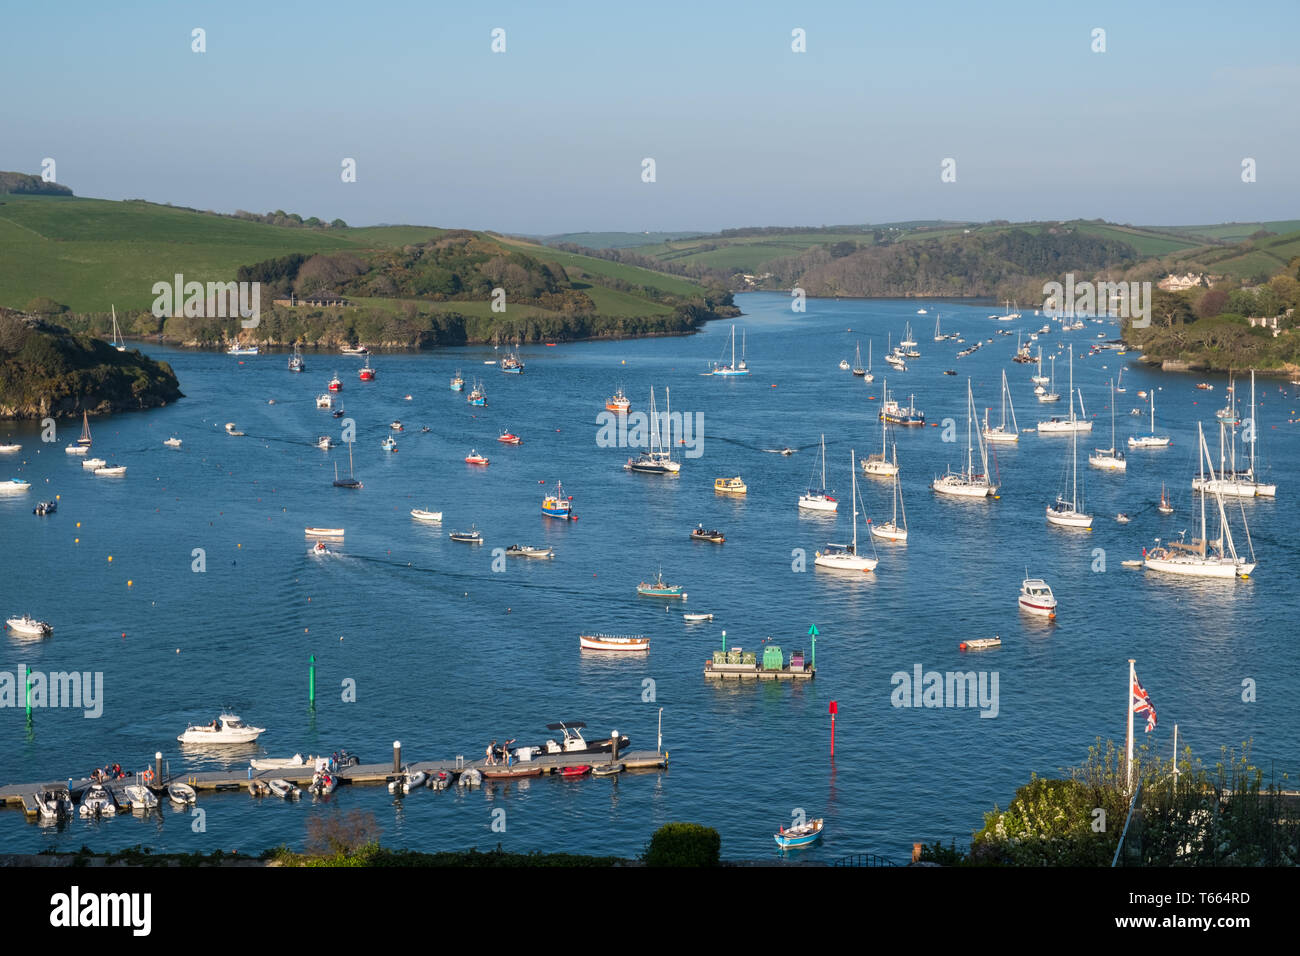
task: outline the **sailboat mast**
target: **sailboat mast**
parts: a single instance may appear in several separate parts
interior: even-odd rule
[[[850,461],[850,468],[852,480],[851,484],[852,496],[853,522],[853,531],[852,550],[855,555],[857,554],[857,503],[858,503],[856,491],[856,472],[854,468],[855,452],[851,448]]]
[[[824,432],[821,436],[822,454],[822,468],[821,481],[822,491],[824,495],[826,489],[825,472],[825,455]]]
[[[968,465],[966,472],[968,478],[973,478],[972,436],[972,421],[974,413],[973,396],[971,389],[970,379],[968,377]]]
[[[1251,407],[1249,420],[1250,436],[1250,479],[1255,482],[1255,446],[1257,438],[1255,386],[1255,372],[1252,368],[1251,373]]]
[[[1200,494],[1201,504],[1201,530],[1200,553],[1203,558],[1206,554],[1207,542],[1205,508],[1206,489],[1203,487]],[[1214,474],[1207,447],[1204,438],[1202,425],[1198,421],[1198,435],[1200,446],[1199,453],[1206,462],[1209,468],[1211,481],[1214,481]]]

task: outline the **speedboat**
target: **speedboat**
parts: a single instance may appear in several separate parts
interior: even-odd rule
[[[1030,613],[1047,616],[1054,619],[1057,606],[1057,601],[1053,594],[1049,585],[1042,579],[1031,579],[1027,577],[1023,580],[1018,602],[1021,609]]]
[[[97,476],[118,477],[124,476],[127,470],[126,466],[115,465],[107,465],[93,469],[93,474]]]
[[[486,466],[490,464],[489,459],[478,454],[476,450],[472,449],[471,452],[464,460],[467,464]]]
[[[553,731],[561,731],[562,735],[560,740],[550,739],[543,745],[537,748],[537,752],[548,754],[600,753],[611,752],[613,739],[617,737],[619,752],[625,751],[629,745],[629,738],[625,735],[620,735],[614,730],[607,739],[589,743],[579,731],[586,728],[585,723],[579,721],[548,724],[547,729]]]
[[[73,804],[70,793],[67,787],[55,783],[44,787],[33,795],[39,817],[42,821],[55,821],[73,815]]]
[[[276,796],[287,800],[298,799],[301,795],[300,789],[284,779],[277,778],[269,781],[267,784],[272,793]]]
[[[778,846],[783,849],[803,847],[813,843],[820,839],[824,828],[824,819],[818,818],[790,828],[781,827],[778,833],[774,834],[774,838]]]
[[[20,494],[29,491],[31,487],[31,483],[19,478],[11,478],[6,481],[0,483],[0,494]]]
[[[169,447],[174,447],[178,448],[182,446],[182,440],[174,436],[164,440],[163,444]]]
[[[93,472],[95,469],[103,467],[107,465],[107,461],[104,459],[95,457],[83,460],[81,464],[84,470],[89,470]]]
[[[522,444],[522,439],[514,434],[507,431],[502,433],[497,440],[502,443],[517,445]]]
[[[420,521],[436,523],[441,522],[443,513],[419,509],[412,509],[410,513],[413,518]]]
[[[692,540],[703,541],[720,544],[725,542],[725,537],[723,533],[715,529],[704,529],[701,523],[689,533]]]
[[[44,516],[56,513],[57,509],[57,501],[50,500],[39,503],[33,510],[34,515]]]
[[[110,790],[101,784],[93,783],[83,792],[79,813],[83,817],[114,816],[117,811],[117,803]]]
[[[236,715],[223,713],[209,725],[191,725],[176,739],[183,743],[214,744],[242,744],[252,742],[265,732],[265,728],[258,728],[246,724]]]
[[[550,548],[540,548],[526,545],[514,544],[507,547],[505,552],[507,556],[521,556],[531,558],[550,558],[554,556],[554,551]]]
[[[1129,515],[1125,513],[1121,512],[1116,515],[1116,519],[1117,523],[1124,524],[1129,523],[1131,519]]]
[[[463,543],[482,544],[483,540],[482,534],[472,527],[469,532],[453,531],[449,534],[450,539],[454,541],[458,541]]]
[[[6,625],[16,633],[33,636],[45,636],[52,633],[52,625],[46,622],[37,620],[25,614],[21,617],[13,617],[6,620]]]

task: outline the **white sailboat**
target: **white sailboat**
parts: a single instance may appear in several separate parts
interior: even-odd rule
[[[934,337],[934,342],[940,342],[945,340],[945,336],[940,333],[940,325],[941,313],[936,313],[936,321]]]
[[[1129,436],[1128,441],[1129,448],[1147,448],[1168,447],[1171,442],[1169,436],[1159,436],[1155,434],[1154,413],[1154,397],[1155,389],[1153,388],[1150,394],[1151,420],[1151,434],[1147,436]]]
[[[1035,390],[1039,403],[1053,403],[1059,401],[1060,395],[1056,392],[1054,384],[1054,366],[1055,356],[1050,356],[1049,360],[1051,364],[1050,387],[1045,390],[1041,382]],[[1041,354],[1040,356],[1040,370],[1041,368]],[[1035,377],[1041,379],[1041,375]]]
[[[1078,393],[1081,417],[1075,418],[1073,400],[1075,393],[1073,386],[1072,363],[1073,352],[1070,356],[1069,375],[1071,401],[1069,418],[1065,419],[1055,416],[1047,421],[1038,423],[1037,429],[1038,433],[1070,433],[1083,431],[1092,432],[1092,422],[1086,419],[1083,404],[1083,399],[1081,389]],[[1044,400],[1046,396],[1040,396],[1040,401]]]
[[[1249,466],[1243,471],[1237,470],[1235,452],[1235,428],[1229,433],[1230,424],[1220,419],[1220,473],[1217,480],[1211,481],[1206,478],[1203,472],[1192,481],[1194,490],[1216,492],[1226,497],[1250,498],[1255,497],[1276,497],[1276,485],[1259,482],[1256,477],[1256,447],[1258,432],[1258,425],[1255,415],[1255,377],[1252,369],[1251,378],[1251,415],[1244,421],[1244,435],[1250,446]]]
[[[92,445],[92,439],[88,421],[88,413],[83,409],[83,427],[81,435],[76,442],[65,447],[65,453],[75,455],[86,455]]]
[[[886,457],[888,424],[883,413],[878,417],[881,423],[882,437],[882,451],[878,454],[871,454],[860,461],[861,467],[865,474],[877,477],[891,478],[898,475],[898,467],[896,457],[896,445],[894,460],[890,460]],[[881,382],[884,386],[882,397],[882,411],[887,393],[887,382]]]
[[[810,487],[798,500],[798,508],[802,510],[826,513],[837,511],[838,505],[837,499],[827,493],[825,477],[825,446],[823,433],[821,441],[821,487],[819,491]]]
[[[113,336],[110,344],[119,352],[125,352],[127,347],[124,342],[122,342],[115,314],[115,304],[112,307],[112,320]]]
[[[1046,518],[1049,524],[1065,527],[1088,529],[1092,522],[1092,515],[1080,511],[1077,476],[1077,431],[1071,435],[1071,498],[1067,501],[1063,495],[1058,495],[1057,500],[1046,508]]]
[[[862,366],[860,352],[860,341],[856,344],[855,355],[855,360],[852,369],[852,374],[856,376],[864,376],[867,372]]]
[[[730,346],[731,350],[731,360],[730,364],[715,363],[710,374],[722,376],[748,375],[749,371],[742,350],[742,359],[740,363],[736,364],[734,345],[734,334],[735,328],[734,323],[731,328]]]
[[[1115,423],[1114,384],[1112,380],[1111,389],[1112,427],[1112,442],[1110,447],[1106,449],[1095,449],[1089,457],[1089,466],[1112,471],[1126,471],[1127,463],[1122,452],[1118,450],[1115,440]]]
[[[870,383],[874,381],[874,376],[872,373],[872,341],[869,339],[869,353],[867,366],[863,377],[865,383]]]
[[[911,348],[918,344],[912,337],[910,326],[908,322],[905,327],[905,334],[902,340],[900,340],[900,346],[904,348]]]
[[[1042,394],[1046,390],[1041,387],[1048,384],[1049,378],[1043,375],[1041,367],[1042,349],[1040,344],[1038,351],[1037,362],[1037,373],[1031,377],[1031,381],[1040,388],[1036,390],[1036,394]]]
[[[958,472],[953,471],[950,466],[948,472],[932,482],[931,487],[937,493],[962,497],[985,497],[996,496],[997,486],[991,483],[988,476],[987,452],[982,439],[973,425],[974,419],[974,405],[970,382],[968,378],[968,444],[967,467],[964,471]],[[976,472],[973,467],[973,448],[976,437],[978,441],[981,461],[981,471]]]
[[[908,533],[905,509],[901,496],[901,489],[895,463],[895,472],[893,478],[893,516],[890,521],[878,525],[872,523],[870,530],[872,535],[883,539],[905,543],[908,538]],[[896,444],[894,454],[896,464]],[[901,526],[899,523],[901,511]]]
[[[1201,493],[1201,536],[1189,543],[1182,540],[1161,545],[1158,538],[1154,548],[1149,551],[1144,550],[1144,568],[1165,573],[1222,579],[1247,578],[1257,567],[1243,509],[1242,518],[1251,557],[1249,561],[1237,554],[1224,507],[1222,495],[1217,491]],[[1206,500],[1210,493],[1214,495],[1219,517],[1219,535],[1213,540],[1207,539]],[[1208,469],[1211,482],[1216,479],[1201,426],[1198,422],[1198,434],[1202,463]]]
[[[877,567],[878,559],[874,554],[870,557],[858,553],[857,532],[857,518],[859,501],[856,491],[856,472],[853,466],[855,455],[851,449],[850,466],[852,482],[853,537],[850,545],[828,544],[824,551],[816,552],[814,565],[831,569],[864,572],[871,572]]]
[[[645,474],[669,475],[679,473],[681,465],[671,459],[671,451],[667,445],[661,445],[658,424],[659,418],[655,409],[654,390],[652,386],[649,410],[650,432],[650,450],[633,459],[628,459],[624,469]]]
[[[988,423],[988,413],[986,409],[983,437],[990,442],[1013,443],[1018,441],[1019,435],[1005,370],[1002,371],[1002,389],[1000,425],[991,428]],[[1011,411],[1011,427],[1008,431],[1006,417],[1009,406]]]
[[[1115,385],[1114,390],[1117,393],[1126,393],[1126,388],[1122,384],[1124,370],[1122,367]]]

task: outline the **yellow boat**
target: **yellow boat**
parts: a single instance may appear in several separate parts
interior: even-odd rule
[[[747,487],[740,476],[729,478],[719,478],[715,479],[714,489],[716,493],[732,495],[742,496],[747,494]]]

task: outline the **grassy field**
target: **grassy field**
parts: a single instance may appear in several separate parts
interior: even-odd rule
[[[1108,239],[1127,243],[1144,256],[1160,256],[1205,244],[1201,241],[1137,227],[1090,223],[1076,223],[1080,233],[1103,239]]]
[[[675,295],[691,296],[703,294],[704,289],[690,280],[660,273],[638,267],[557,250],[541,245],[520,240],[497,238],[502,245],[534,257],[540,261],[557,263],[565,268],[572,279],[578,280],[584,275],[610,278],[659,289]]]
[[[1165,227],[1166,226],[1142,227],[1148,230],[1182,235],[1196,240],[1213,241],[1233,243],[1245,240],[1260,230],[1276,233],[1280,235],[1300,231],[1300,220],[1266,221],[1265,222]]]

